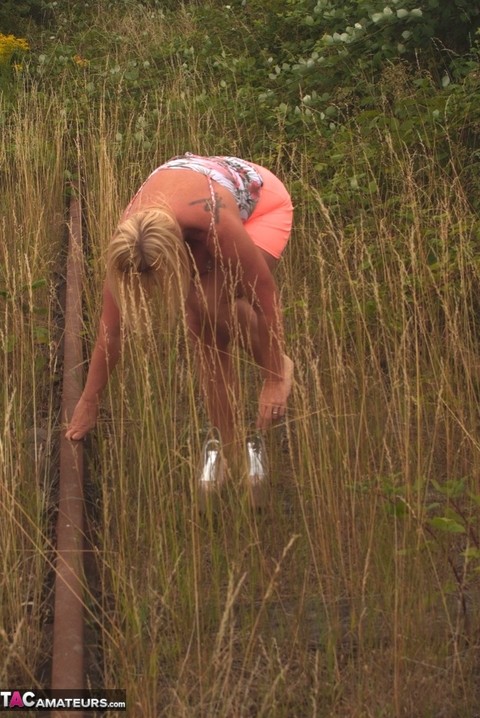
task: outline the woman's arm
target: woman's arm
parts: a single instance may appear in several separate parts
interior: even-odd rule
[[[67,439],[77,440],[82,439],[89,430],[95,426],[98,412],[98,406],[101,394],[107,383],[110,375],[119,360],[120,352],[120,314],[112,295],[105,282],[103,293],[103,299],[102,312],[96,341],[92,355],[84,389],[75,409],[65,435]]]
[[[258,403],[257,428],[263,430],[268,428],[274,420],[281,419],[285,414],[288,398],[292,389],[293,375],[293,363],[285,354],[283,322],[279,295],[274,278],[262,254],[253,243],[241,224],[240,228],[235,220],[232,224],[227,218],[217,237],[220,252],[223,260],[231,263],[234,276],[239,277],[243,292],[255,312],[257,323],[257,332],[260,340],[257,345],[255,357],[260,367],[264,380]]]
[[[197,195],[193,201],[186,202],[177,210],[177,218],[185,231],[191,230],[202,233],[209,252],[223,268],[226,276],[230,276],[250,304],[256,314],[258,335],[261,340],[256,348],[255,357],[264,377],[264,383],[259,399],[258,428],[266,428],[273,419],[282,417],[285,412],[286,403],[292,387],[293,363],[284,353],[284,340],[283,321],[278,290],[273,276],[265,259],[250,237],[243,224],[233,197],[226,189],[216,185],[209,195]]]

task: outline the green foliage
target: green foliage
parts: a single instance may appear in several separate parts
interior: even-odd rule
[[[452,2],[398,0],[386,6],[384,0],[348,0],[340,5],[332,0],[276,0],[266,6],[257,0],[232,0],[231,5],[215,2],[164,5],[154,2],[101,2],[92,7],[64,0],[47,4],[55,20],[55,35],[50,29],[37,39],[26,79],[49,90],[67,81],[70,87],[65,96],[65,111],[80,104],[87,112],[97,101],[121,99],[125,124],[146,146],[154,140],[149,133],[155,131],[154,94],[175,67],[182,78],[182,88],[171,97],[181,113],[187,100],[199,113],[211,111],[234,118],[239,134],[249,136],[254,125],[265,130],[253,139],[253,150],[259,158],[270,153],[272,143],[296,145],[301,137],[302,147],[312,159],[314,178],[327,206],[337,207],[345,224],[368,209],[373,192],[380,192],[384,201],[395,201],[396,184],[391,163],[385,163],[386,137],[399,152],[404,145],[414,152],[428,146],[448,172],[462,165],[462,182],[473,205],[478,206],[480,191],[476,161],[480,135],[480,65],[477,47],[467,54],[457,55],[446,51],[442,43],[445,27],[449,28],[450,47],[457,49],[469,45],[480,11],[459,0]],[[127,12],[138,37],[134,44],[120,18]],[[110,32],[100,20],[102,13],[112,19]],[[434,74],[427,71],[434,63]],[[175,24],[181,31],[171,31]]]
[[[474,34],[480,23],[480,9],[465,0],[390,0],[345,0],[341,3],[331,0],[289,0],[268,9],[276,15],[272,23],[271,13],[264,24],[264,34],[271,30],[277,38],[276,47],[282,46],[290,50],[294,58],[299,51],[305,54],[318,51],[321,56],[312,58],[317,65],[322,54],[330,48],[333,54],[347,56],[351,59],[360,58],[361,54],[367,52],[365,60],[380,68],[382,61],[407,53],[417,52],[430,47],[432,39],[438,40],[445,48],[458,52],[465,52],[470,48]],[[262,12],[258,0],[250,0],[247,11],[251,16]]]
[[[480,494],[468,491],[468,482],[466,478],[435,481],[420,480],[416,487],[420,494],[428,494],[430,501],[424,505],[421,513],[417,513],[413,508],[407,496],[407,487],[403,484],[400,476],[381,478],[381,490],[386,502],[387,513],[397,520],[405,521],[407,517],[416,521],[418,529],[428,537],[431,551],[435,545],[446,558],[454,578],[454,587],[462,598],[463,611],[465,611],[464,599],[469,580],[480,571]],[[459,543],[465,547],[461,552],[464,565],[459,571],[458,561],[453,558],[459,554]]]
[[[480,11],[458,0],[449,2],[402,0],[385,5],[384,0],[350,0],[339,5],[332,0],[273,1],[266,7],[257,0],[232,0],[231,5],[216,2],[163,5],[155,2],[99,2],[94,8],[61,0],[48,5],[55,17],[56,35],[45,32],[31,58],[27,80],[48,89],[68,81],[69,89],[65,96],[65,111],[83,106],[86,113],[97,101],[111,100],[112,109],[120,102],[125,122],[120,134],[128,134],[146,150],[153,144],[156,121],[155,94],[175,67],[183,85],[172,93],[171,102],[182,113],[187,102],[198,113],[214,111],[234,119],[239,136],[252,136],[251,127],[261,126],[264,132],[256,134],[250,145],[258,159],[270,155],[272,144],[296,146],[299,141],[312,162],[313,178],[327,206],[335,208],[345,227],[363,215],[368,228],[371,200],[376,193],[393,207],[397,191],[394,165],[384,157],[388,141],[399,154],[404,146],[421,158],[426,147],[453,177],[461,166],[461,182],[473,206],[479,207],[480,190],[476,159],[480,140],[480,61],[477,47],[462,55],[447,52],[441,41],[445,27],[450,26],[451,48],[469,44]],[[126,12],[137,35],[134,45],[121,19]],[[102,12],[112,18],[112,28],[108,33],[100,19]],[[181,23],[182,31],[171,31]]]
[[[0,7],[0,32],[7,34],[26,35],[31,27],[36,24],[41,25],[49,20],[51,16],[48,5],[44,0],[2,0]]]
[[[226,6],[223,37],[228,41],[228,57],[238,57],[240,53],[254,57],[257,73],[263,69],[266,100],[269,94],[276,103],[281,95],[284,103],[297,103],[299,95],[307,97],[307,103],[316,105],[318,98],[341,96],[348,97],[368,95],[373,82],[380,76],[385,64],[402,58],[414,62],[443,76],[452,59],[451,51],[464,52],[471,47],[480,19],[480,10],[459,0],[453,3],[433,0],[419,4],[416,0],[395,0],[386,6],[384,0],[351,0],[340,4],[333,0],[289,0],[285,3],[268,4],[268,12],[258,0]],[[211,27],[213,37],[220,19],[214,5],[191,11],[200,14],[201,24],[208,38]]]

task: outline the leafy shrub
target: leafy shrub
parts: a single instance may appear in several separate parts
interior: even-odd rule
[[[44,0],[3,0],[0,4],[0,32],[9,34],[13,33],[17,35],[28,35],[28,31],[32,24],[36,24],[40,25],[46,22],[50,17],[48,5]]]

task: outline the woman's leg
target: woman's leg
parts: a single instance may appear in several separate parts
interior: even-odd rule
[[[240,336],[242,348],[249,353],[257,364],[261,355],[261,342],[258,332],[257,316],[245,297],[232,297],[223,273],[215,270],[202,276],[192,288],[187,303],[187,320],[196,353],[196,365],[205,399],[208,414],[211,424],[219,429],[224,445],[232,444],[235,437],[235,411],[238,394],[238,377],[233,368],[230,347],[233,336]],[[274,257],[260,250],[272,272],[278,262]]]
[[[224,278],[221,272],[212,271],[201,278],[191,290],[187,303],[187,321],[195,351],[197,370],[205,399],[208,416],[212,425],[219,429],[224,446],[233,443],[235,431],[235,405],[238,394],[238,386],[236,374],[233,370],[230,348],[232,321],[231,302],[228,297]]]

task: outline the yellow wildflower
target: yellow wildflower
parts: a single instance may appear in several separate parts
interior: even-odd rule
[[[89,61],[81,56],[77,54],[73,57],[73,60],[78,66],[83,67],[87,66],[89,63]]]
[[[17,52],[27,52],[29,49],[28,41],[22,38],[17,38],[13,35],[5,35],[0,32],[0,63],[4,64],[8,63],[13,54]]]

